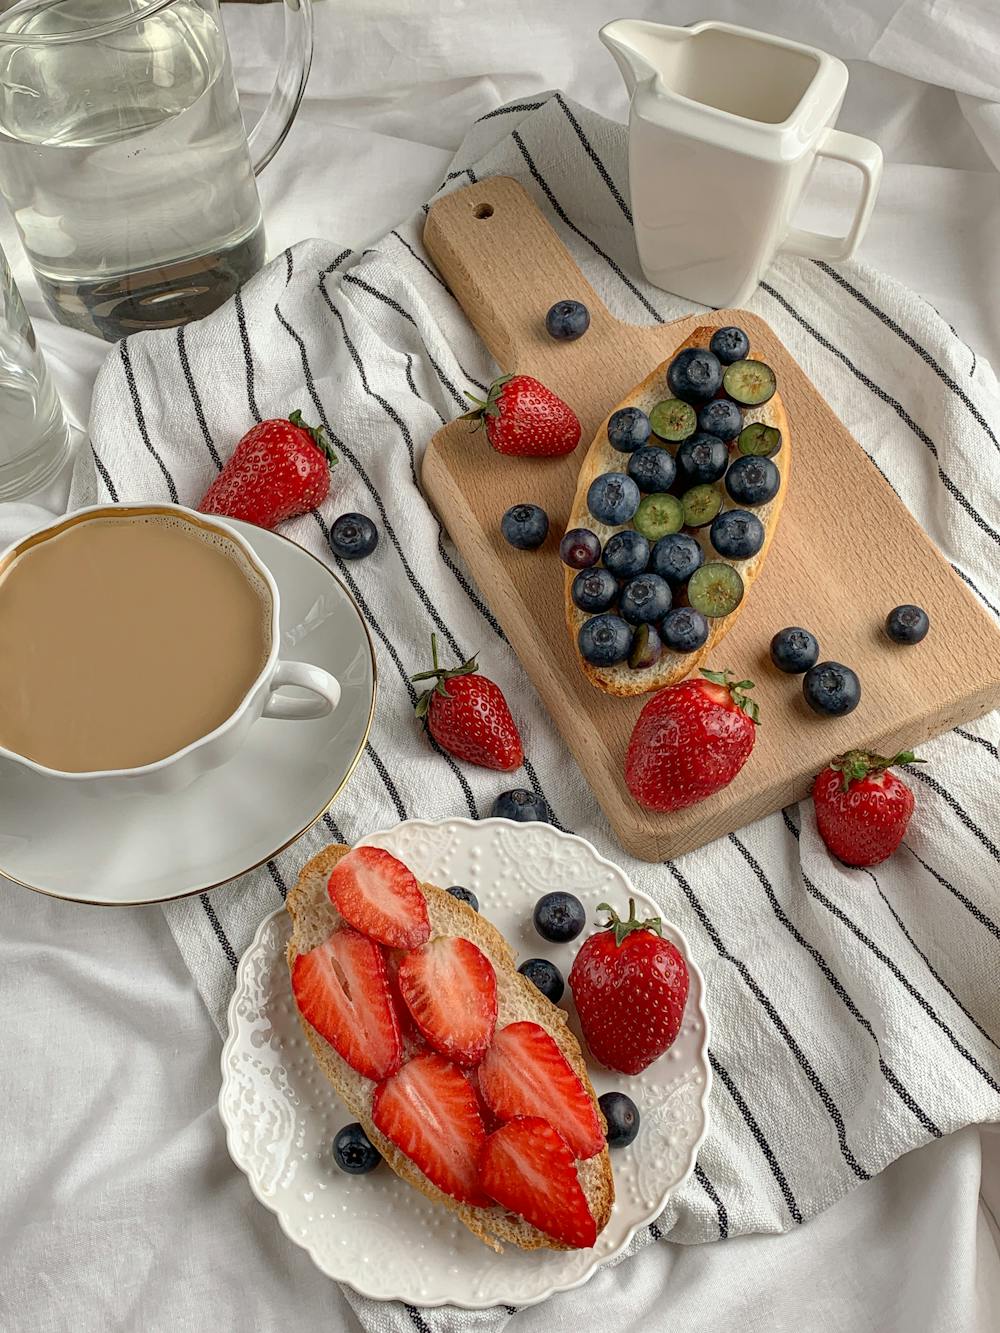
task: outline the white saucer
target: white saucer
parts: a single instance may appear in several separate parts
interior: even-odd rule
[[[500,1304],[529,1305],[587,1281],[600,1266],[623,1252],[638,1229],[659,1217],[670,1193],[690,1175],[706,1129],[711,1076],[703,980],[681,931],[664,922],[664,931],[686,958],[692,980],[681,1031],[672,1049],[637,1077],[618,1075],[589,1063],[597,1094],[622,1089],[640,1106],[641,1128],[632,1146],[611,1153],[617,1195],[611,1218],[592,1250],[525,1252],[511,1245],[500,1256],[483,1246],[451,1213],[428,1200],[381,1165],[370,1175],[350,1178],[335,1167],[330,1148],[334,1135],[353,1118],[339,1103],[312,1056],[299,1024],[284,957],[290,922],[283,909],[265,919],[239,965],[222,1056],[222,1086],[219,1103],[230,1153],[262,1203],[274,1212],[287,1235],[306,1249],[322,1272],[369,1297],[426,1306],[452,1304],[475,1310]],[[605,899],[624,910],[631,895],[643,917],[661,915],[651,901],[633,889],[622,870],[599,855],[587,841],[543,823],[453,819],[439,822],[409,821],[363,840],[396,854],[422,879],[442,885],[464,884],[477,894],[482,912],[501,929],[519,957],[548,956],[566,976],[585,934],[568,946],[547,944],[530,922],[534,904],[545,891],[569,889],[583,901],[591,924]],[[575,1012],[567,989],[563,1003],[578,1034]]]
[[[328,668],[342,684],[342,702],[330,716],[307,722],[257,721],[246,743],[231,761],[176,794],[99,797],[76,785],[38,775],[16,764],[0,761],[0,875],[48,895],[94,904],[125,905],[172,900],[213,887],[266,862],[307,829],[326,810],[351,773],[367,740],[375,699],[375,654],[359,611],[338,578],[315,557],[285,537],[231,519],[272,573],[280,589],[282,655]]]

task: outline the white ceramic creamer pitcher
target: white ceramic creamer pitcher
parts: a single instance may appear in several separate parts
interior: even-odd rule
[[[881,176],[882,153],[874,142],[832,128],[847,88],[848,70],[841,61],[817,49],[722,22],[703,21],[685,28],[644,21],[618,20],[603,27],[599,36],[615,57],[630,92],[629,141],[630,196],[639,257],[645,277],[657,287],[712,307],[744,305],[778,250],[830,261],[844,260],[854,253],[870,218]],[[862,186],[851,226],[842,238],[792,227],[792,218],[818,156],[851,163],[862,173]]]

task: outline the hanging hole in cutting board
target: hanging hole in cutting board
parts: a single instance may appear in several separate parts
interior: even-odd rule
[[[474,218],[481,220],[486,219],[493,216],[494,210],[493,206],[488,203],[481,203],[474,209]]]

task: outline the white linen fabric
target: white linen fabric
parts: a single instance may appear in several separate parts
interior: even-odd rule
[[[432,750],[411,718],[410,673],[423,664],[432,630],[458,659],[479,647],[482,666],[504,689],[525,735],[527,781],[549,801],[554,817],[624,863],[635,880],[685,930],[708,982],[714,1078],[711,1128],[693,1176],[636,1245],[662,1237],[686,1243],[795,1228],[911,1149],[962,1127],[1000,1118],[995,980],[1000,933],[995,895],[1000,833],[991,791],[1000,761],[1000,725],[992,716],[923,748],[928,770],[913,769],[921,809],[903,851],[875,872],[845,870],[829,860],[805,803],[673,863],[655,868],[624,858],[498,628],[418,491],[419,456],[430,433],[463,406],[462,388],[484,386],[495,369],[421,249],[419,213],[365,252],[314,240],[289,248],[224,308],[195,327],[128,339],[113,350],[95,385],[91,440],[72,477],[71,507],[101,499],[159,498],[195,503],[239,435],[252,421],[300,407],[327,427],[341,459],[328,502],[285,528],[289,535],[332,563],[357,599],[375,639],[383,691],[365,759],[343,797],[309,836],[240,883],[164,910],[216,1023],[222,1022],[234,965],[262,915],[280,902],[304,857],[329,837],[350,839],[401,817],[485,813],[504,779],[467,768]],[[925,302],[867,268],[780,260],[753,300],[980,601],[998,615],[1000,396],[993,376]],[[691,308],[639,281],[626,199],[624,131],[555,93],[494,110],[474,125],[448,173],[452,186],[499,172],[523,179],[611,310],[623,319],[665,321]],[[353,567],[332,559],[326,540],[330,519],[347,508],[370,512],[383,530],[378,555]],[[499,1326],[509,1317],[440,1316],[348,1298],[371,1328]]]

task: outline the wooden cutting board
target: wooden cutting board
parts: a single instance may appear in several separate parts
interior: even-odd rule
[[[497,176],[451,194],[432,206],[423,231],[426,248],[501,368],[535,375],[574,408],[582,423],[583,437],[575,454],[559,460],[520,460],[499,456],[462,420],[440,429],[425,450],[423,485],[627,851],[650,862],[689,851],[807,795],[813,775],[834,755],[854,746],[892,754],[1000,706],[1000,633],[765,322],[746,311],[723,310],[693,315],[662,326],[632,326],[613,319],[518,182]],[[752,757],[731,785],[702,803],[666,816],[645,811],[632,800],[622,776],[623,757],[635,719],[646,699],[616,700],[591,687],[580,670],[564,624],[563,571],[556,550],[568,518],[581,458],[610,410],[697,326],[735,324],[747,329],[753,354],[774,366],[790,426],[795,461],[783,513],[764,570],[749,590],[744,610],[707,665],[754,679],[762,720]],[[862,681],[863,702],[845,719],[817,717],[803,702],[800,677],[780,674],[768,661],[772,633],[791,623],[809,627],[820,639],[821,657],[852,665]],[[550,538],[537,552],[516,552],[500,537],[499,520],[509,504],[537,502],[550,514]],[[905,601],[926,607],[933,627],[922,645],[892,645],[881,628],[887,611]],[[544,331],[545,312],[565,297],[582,300],[592,313],[589,332],[575,343],[555,343]]]

